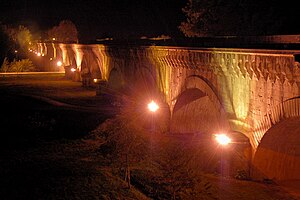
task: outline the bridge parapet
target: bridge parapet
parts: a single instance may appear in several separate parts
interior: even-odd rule
[[[193,70],[210,71],[212,70],[216,73],[225,73],[233,75],[241,74],[245,77],[255,78],[259,79],[260,78],[269,79],[275,82],[276,79],[284,80],[294,81],[295,77],[299,77],[300,73],[299,63],[295,62],[295,55],[300,53],[300,51],[267,50],[249,49],[231,49],[209,48],[205,49],[185,48],[163,47],[149,47],[154,53],[153,55],[170,66],[176,68],[187,68]]]

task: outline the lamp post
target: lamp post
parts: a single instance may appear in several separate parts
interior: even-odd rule
[[[231,138],[230,138],[225,134],[216,134],[215,137],[216,141],[221,145],[223,146],[227,146],[230,142],[231,144]]]
[[[243,176],[239,178],[242,179],[247,179],[251,177],[251,146],[249,142],[239,140],[237,141],[232,141],[232,139],[228,136],[225,134],[216,134],[215,137],[216,142],[221,146],[221,172],[223,177],[224,169],[224,165],[226,168],[227,161],[228,163],[228,154],[227,155],[227,156],[224,156],[224,153],[227,153],[229,153],[227,151],[223,152],[224,150],[224,148],[228,147],[229,144],[233,144],[233,148],[236,150],[230,152],[236,152],[241,150],[241,147],[244,153],[246,163],[245,166],[243,162],[242,167],[243,170],[239,170],[239,171],[244,173],[240,174],[236,174],[236,176]],[[247,155],[245,155],[245,145],[247,145],[246,150]],[[232,158],[235,159],[237,158]]]
[[[158,104],[152,100],[150,101],[152,102],[148,103],[148,109],[151,113],[151,132],[155,132],[155,127],[154,118],[154,114],[159,108]]]
[[[224,155],[223,151],[226,146],[231,143],[231,138],[225,134],[223,133],[220,134],[216,134],[215,137],[216,142],[222,147],[221,150],[221,160],[220,164],[221,170],[220,168],[221,172],[221,175],[223,178],[225,169],[227,171],[226,175],[227,174],[229,169],[228,168],[228,159],[227,161],[228,157],[226,155],[224,159]]]
[[[159,106],[152,100],[148,105],[148,107],[149,111],[153,113],[157,111],[159,108]]]

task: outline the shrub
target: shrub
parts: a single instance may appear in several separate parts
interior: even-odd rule
[[[244,170],[237,170],[237,172],[235,176],[236,179],[243,180],[249,180],[250,179],[246,171]]]
[[[6,58],[5,58],[0,69],[1,72],[29,72],[36,71],[36,67],[33,64],[31,60],[27,59],[18,60],[14,60],[11,62]]]
[[[8,57],[5,57],[0,69],[1,72],[8,72],[9,70],[10,64],[7,58]]]
[[[31,60],[27,59],[24,59],[20,60],[17,61],[15,59],[14,61],[10,63],[9,70],[11,72],[27,72],[36,71],[36,68],[33,64]]]

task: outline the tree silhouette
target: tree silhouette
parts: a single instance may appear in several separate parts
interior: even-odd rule
[[[263,35],[279,33],[284,23],[287,19],[285,14],[288,12],[280,8],[280,4],[278,2],[270,0],[261,1],[257,0],[234,0],[230,1],[220,0],[189,0],[186,6],[182,9],[188,19],[180,24],[179,29],[188,37],[217,36],[247,35]]]
[[[60,22],[58,26],[54,26],[53,28],[47,31],[47,34],[48,40],[53,41],[65,43],[78,43],[78,33],[77,29],[75,25],[72,21],[68,20],[64,20]]]

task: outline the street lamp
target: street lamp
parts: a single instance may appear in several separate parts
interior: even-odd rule
[[[231,138],[230,138],[225,134],[216,134],[215,137],[216,140],[220,145],[225,146],[229,144],[230,142],[231,144]]]
[[[61,67],[62,66],[62,62],[60,61],[58,61],[57,64],[58,67]]]
[[[229,174],[228,161],[228,156],[226,156],[226,152],[227,151],[223,152],[224,148],[221,148],[220,155],[220,169],[221,175],[222,177],[227,174],[227,175]],[[226,135],[227,134],[221,133],[223,134],[215,134],[215,139],[222,147],[226,147],[230,142],[231,144],[231,138]],[[225,156],[224,154],[225,152]]]
[[[148,105],[148,107],[149,111],[153,112],[153,113],[157,111],[159,108],[159,106],[152,100]]]
[[[75,68],[71,68],[71,72],[75,72],[77,70]]]
[[[155,131],[155,125],[154,118],[154,114],[159,108],[158,104],[156,103],[155,103],[152,99],[150,103],[148,103],[148,109],[151,113],[151,132],[154,133]]]

